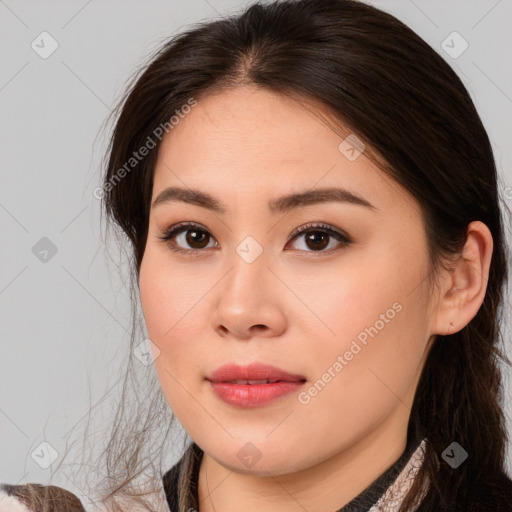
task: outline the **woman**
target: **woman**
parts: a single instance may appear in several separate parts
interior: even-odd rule
[[[159,475],[152,462],[156,454],[142,455],[144,432],[115,428],[106,458],[109,479],[101,487],[109,510],[125,510],[135,502],[146,509],[207,512],[240,510],[383,511],[512,511],[512,483],[504,468],[506,438],[500,370],[500,326],[507,258],[495,163],[488,137],[466,89],[448,64],[416,34],[389,14],[354,0],[297,0],[253,5],[240,15],[199,25],[168,42],[139,76],[120,105],[108,155],[102,191],[106,212],[129,239],[133,252],[133,272],[148,335],[144,349],[132,338],[134,353],[151,350],[163,397],[192,440],[179,462]],[[135,478],[150,467],[158,477],[143,485]]]

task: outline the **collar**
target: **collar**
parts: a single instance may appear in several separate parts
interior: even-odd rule
[[[403,453],[398,460],[365,489],[337,512],[398,512],[401,504],[412,484],[423,462],[427,438],[409,441]],[[193,441],[181,459],[168,471],[163,475],[163,486],[168,505],[171,512],[185,512],[191,509],[198,510],[198,501],[197,482],[203,451]],[[180,482],[184,480],[188,475],[192,484],[183,495],[178,492]],[[419,499],[424,499],[425,490]],[[410,510],[413,512],[417,507]]]

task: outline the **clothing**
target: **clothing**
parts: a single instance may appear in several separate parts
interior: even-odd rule
[[[398,460],[357,496],[337,512],[399,512],[401,502],[409,489],[422,463],[427,439],[409,440],[404,452]],[[152,501],[154,508],[160,512],[189,512],[198,510],[197,484],[200,465],[203,452],[193,441],[179,461],[163,475],[161,488]],[[64,499],[71,505],[70,512],[108,512],[103,507],[90,507],[86,509],[78,496],[60,487],[37,484],[11,485],[0,483],[0,512],[40,512],[29,505],[30,501],[27,496],[37,494],[45,503],[50,502],[54,507],[49,510],[61,510],[57,500]],[[178,488],[179,478],[184,478],[187,474],[191,476],[191,485],[183,495],[179,495]],[[141,508],[127,504],[126,509],[132,512],[143,512]],[[406,511],[413,512],[418,507]]]
[[[3,489],[3,485],[0,488],[0,512],[32,512],[17,496],[12,496],[6,493]]]
[[[423,461],[427,438],[409,441],[404,452],[398,460],[357,496],[337,512],[399,512],[400,506],[416,475]],[[164,488],[170,512],[186,512],[190,510],[198,511],[198,501],[197,482],[203,451],[193,442],[188,448],[183,456],[163,477]],[[187,474],[191,475],[191,486],[184,495],[180,495],[178,491],[179,478]],[[412,512],[416,510],[417,506],[407,511]]]
[[[33,483],[14,485],[0,483],[0,512],[41,512],[44,507],[44,512],[112,512],[112,503],[107,504],[101,503],[92,503],[86,496],[79,496],[59,486]],[[151,506],[151,510],[158,512],[170,512],[168,507],[162,484],[153,494],[146,496],[145,503]],[[133,502],[130,498],[117,497],[115,501],[123,512],[149,512],[147,507]]]
[[[40,512],[43,503],[46,505],[50,504],[49,510],[60,510],[59,503],[65,503],[69,512],[85,512],[82,502],[74,493],[60,487],[52,485],[45,485],[34,483],[17,485],[0,484],[0,512]],[[38,506],[31,506],[30,503],[37,503]]]

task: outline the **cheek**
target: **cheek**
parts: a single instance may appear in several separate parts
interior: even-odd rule
[[[338,336],[336,343],[325,346],[322,352],[309,354],[315,366],[309,388],[300,399],[305,408],[310,408],[309,413],[300,417],[304,422],[303,427],[324,432],[327,437],[337,438],[340,432],[344,432],[342,442],[363,437],[388,417],[397,408],[403,413],[410,411],[409,390],[420,370],[425,345],[424,332],[421,327],[422,317],[412,304],[402,301],[389,309],[377,308],[384,313],[383,320],[378,317],[361,328],[352,322],[352,334]]]
[[[330,272],[330,285],[324,288],[330,292],[321,294],[319,289],[308,297],[317,306],[315,313],[322,319],[324,326],[314,346],[309,347],[308,358],[311,363],[311,386],[302,398],[302,403],[318,412],[318,417],[310,413],[308,421],[316,422],[316,418],[322,418],[315,428],[325,428],[325,424],[334,425],[332,435],[336,435],[336,429],[362,433],[361,426],[371,427],[380,421],[403,400],[413,380],[420,368],[428,336],[427,323],[422,297],[425,290],[420,283],[424,270],[417,260],[409,260],[406,253],[400,256],[392,251],[383,251],[379,260],[373,256],[371,260],[361,257],[346,263],[345,269]]]
[[[158,253],[147,251],[141,265],[139,281],[140,299],[147,331],[149,339],[159,348],[160,354],[155,360],[155,367],[160,379],[173,381],[171,375],[179,378],[175,371],[183,366],[179,364],[181,358],[187,354],[187,350],[192,344],[186,342],[192,334],[189,330],[185,339],[183,329],[188,328],[189,316],[193,311],[188,303],[184,279],[180,279],[179,273],[172,274],[168,271],[167,266]]]
[[[141,265],[139,281],[141,304],[150,338],[161,344],[163,350],[176,337],[176,333],[183,330],[187,325],[187,332],[190,337],[190,326],[195,324],[193,320],[200,314],[201,303],[200,299],[208,291],[208,283],[204,275],[194,275],[194,268],[180,269],[179,263],[171,268],[168,257],[166,257],[164,251],[149,248],[146,252]]]
[[[380,315],[390,310],[388,316],[394,317],[393,303],[404,299],[395,271],[392,267],[393,255],[382,252],[380,259],[376,262],[374,255],[370,257],[360,252],[354,252],[341,260],[325,266],[320,270],[315,269],[314,273],[308,272],[297,272],[293,279],[293,291],[307,308],[297,302],[295,314],[304,308],[303,322],[310,325],[311,339],[320,338],[324,340],[320,345],[328,350],[333,348],[342,349],[355,337],[380,319]]]
[[[190,395],[187,390],[196,393],[191,382],[201,377],[204,370],[199,364],[209,357],[208,347],[201,346],[201,341],[204,337],[206,312],[204,308],[206,302],[202,299],[213,286],[204,275],[196,276],[189,266],[181,271],[179,264],[170,268],[167,258],[158,251],[149,249],[145,254],[141,265],[139,281],[140,299],[149,339],[159,348],[160,353],[154,361],[156,371],[164,394],[171,408],[179,417],[182,410],[187,410],[191,404]]]

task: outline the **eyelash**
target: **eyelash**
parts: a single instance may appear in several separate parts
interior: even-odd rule
[[[196,254],[204,251],[204,249],[185,249],[174,247],[171,243],[172,238],[190,229],[195,229],[209,234],[208,230],[198,224],[190,222],[182,222],[170,227],[161,234],[158,238],[167,244],[172,251],[179,253]],[[322,223],[310,223],[294,231],[291,236],[291,241],[303,234],[310,232],[323,232],[334,238],[341,243],[341,247],[345,247],[351,244],[352,240],[347,236],[341,232],[332,229],[329,225]],[[336,250],[331,248],[330,250],[311,251],[302,251],[309,253],[325,253],[329,254]]]

